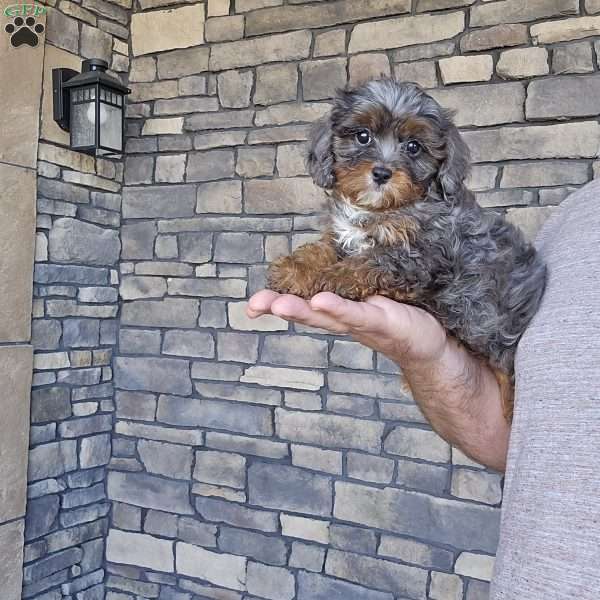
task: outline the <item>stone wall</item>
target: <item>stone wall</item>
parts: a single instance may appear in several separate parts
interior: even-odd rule
[[[108,485],[113,511],[107,547],[107,598],[310,600],[338,598],[480,600],[486,597],[497,539],[502,478],[467,459],[432,433],[414,403],[401,388],[395,364],[355,343],[269,317],[250,322],[244,315],[247,296],[263,286],[266,263],[317,236],[323,197],[306,176],[302,155],[310,123],[326,112],[335,88],[381,74],[419,82],[443,104],[454,109],[475,163],[470,183],[482,205],[505,211],[531,235],[569,191],[591,179],[599,144],[596,59],[600,3],[594,0],[498,0],[382,0],[305,2],[297,0],[213,0],[164,8],[164,0],[139,0],[132,16],[131,94],[122,214],[121,315],[115,373],[116,420]]]
[[[31,316],[32,279],[35,239],[36,164],[44,33],[40,31],[41,45],[35,47],[15,48],[4,27],[14,21],[0,13],[1,25],[0,50],[1,109],[0,114],[0,408],[0,578],[3,600],[20,600],[22,581],[24,518],[26,509],[27,465],[30,408],[29,401],[32,373]],[[46,16],[40,15],[37,22],[43,27]]]
[[[102,600],[104,596],[104,551],[110,506],[105,491],[105,470],[110,458],[114,406],[111,362],[117,334],[119,237],[123,161],[95,158],[68,150],[69,136],[53,121],[51,68],[68,67],[80,71],[82,59],[95,57],[107,60],[113,70],[126,74],[129,64],[127,39],[129,18],[127,1],[84,0],[81,4],[61,0],[57,7],[48,6],[37,171],[37,224],[33,300],[32,342],[35,350],[31,413],[28,497],[22,598],[41,600]]]

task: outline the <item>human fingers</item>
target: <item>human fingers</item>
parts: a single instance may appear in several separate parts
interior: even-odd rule
[[[246,311],[248,317],[253,318],[257,318],[257,317],[271,312],[271,306],[275,299],[279,297],[280,294],[271,290],[264,289],[253,295],[249,300]]]
[[[323,292],[316,295],[311,299],[310,304],[313,310],[323,314],[346,326],[351,333],[361,333],[370,332],[379,329],[382,319],[384,316],[383,312],[379,307],[362,302],[357,302],[345,299],[335,294],[328,292]]]
[[[326,314],[313,310],[309,302],[293,295],[283,295],[274,300],[271,306],[271,313],[286,320],[300,323],[308,326],[327,330],[333,333],[348,333],[348,327],[334,318]]]

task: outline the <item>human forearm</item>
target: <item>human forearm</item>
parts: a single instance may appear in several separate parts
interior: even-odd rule
[[[477,461],[499,471],[504,471],[508,446],[510,427],[503,414],[499,385],[493,373],[484,362],[474,357],[453,339],[449,337],[442,353],[432,361],[407,361],[405,356],[393,357],[402,367],[404,375],[421,410],[434,429],[439,435]]]

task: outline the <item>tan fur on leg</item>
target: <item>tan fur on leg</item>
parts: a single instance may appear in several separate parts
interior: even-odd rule
[[[491,367],[500,387],[501,398],[504,416],[509,423],[512,421],[514,402],[514,385],[510,376],[506,373],[495,367]]]

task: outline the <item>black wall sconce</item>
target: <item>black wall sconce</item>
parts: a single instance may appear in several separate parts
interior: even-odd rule
[[[70,146],[74,150],[93,155],[106,156],[123,153],[123,142],[125,103],[125,96],[132,91],[115,78],[107,74],[108,63],[100,59],[89,59],[82,61],[82,73],[66,68],[59,68],[52,71],[53,83],[54,119],[63,130],[70,132]]]

